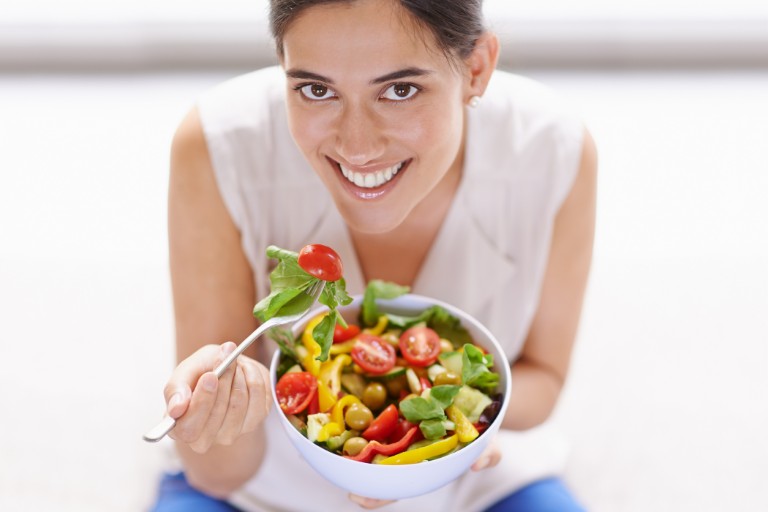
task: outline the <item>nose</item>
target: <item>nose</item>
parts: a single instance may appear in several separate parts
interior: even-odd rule
[[[351,165],[362,166],[375,161],[384,154],[386,142],[382,120],[372,109],[362,105],[355,105],[351,104],[343,106],[337,121],[336,138],[336,152]]]

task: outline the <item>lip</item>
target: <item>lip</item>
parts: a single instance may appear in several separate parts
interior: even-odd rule
[[[394,188],[401,177],[407,171],[413,158],[405,159],[402,166],[391,180],[377,187],[371,188],[360,187],[349,181],[342,173],[339,162],[330,157],[326,156],[326,159],[334,170],[344,189],[354,196],[362,200],[372,200],[381,198]],[[350,166],[355,172],[374,172],[391,166],[380,166],[367,168],[364,170]]]

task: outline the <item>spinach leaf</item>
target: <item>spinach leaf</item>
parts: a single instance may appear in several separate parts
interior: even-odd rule
[[[499,375],[489,369],[493,364],[493,356],[490,354],[484,354],[480,349],[475,346],[470,344],[465,344],[462,356],[462,382],[465,384],[487,393],[491,393],[497,385],[499,380]]]
[[[427,322],[429,327],[436,331],[439,336],[452,342],[455,348],[472,343],[471,337],[468,331],[461,325],[461,321],[443,308],[435,305],[432,309],[432,314]]]
[[[371,280],[368,284],[364,293],[363,301],[361,306],[360,315],[361,324],[366,327],[370,327],[376,325],[381,314],[376,303],[376,299],[391,300],[409,292],[409,287],[381,280]]]
[[[439,419],[423,420],[419,426],[421,431],[425,438],[431,440],[438,439],[444,436],[447,432],[445,424],[443,420]]]
[[[300,360],[295,349],[296,344],[291,331],[287,329],[279,327],[274,327],[269,330],[269,337],[274,340],[284,355],[289,358],[295,361]]]
[[[445,409],[453,403],[453,400],[460,390],[461,386],[455,385],[438,385],[430,389],[430,396],[431,400],[440,405],[441,409]]]
[[[307,291],[318,279],[304,271],[298,264],[298,254],[275,246],[269,246],[266,251],[267,256],[280,260],[270,275],[271,293],[256,304],[252,314],[262,322],[279,315],[289,315],[303,312],[312,306],[313,299]],[[336,308],[351,303],[352,299],[346,291],[344,278],[326,283],[318,301],[328,307],[330,312],[313,331],[313,337],[322,349],[317,359],[321,361],[327,360],[336,322],[346,328],[346,323]],[[287,352],[281,344],[281,350]]]
[[[416,422],[424,420],[437,419],[442,419],[446,418],[444,411],[440,404],[435,401],[426,399],[421,397],[416,397],[401,401],[399,406],[400,411],[407,420],[412,422]]]
[[[312,336],[316,342],[321,346],[321,353],[316,359],[320,361],[326,361],[328,358],[330,348],[333,342],[334,329],[336,322],[336,316],[340,316],[335,310],[334,313],[324,316],[320,323],[313,329]]]

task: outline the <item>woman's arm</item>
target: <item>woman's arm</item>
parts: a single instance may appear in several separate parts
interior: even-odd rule
[[[586,130],[579,172],[572,188],[556,217],[548,262],[544,277],[540,302],[520,357],[512,366],[512,394],[503,427],[520,430],[533,427],[543,422],[552,412],[563,386],[569,366],[574,339],[577,331],[592,254],[595,219],[597,159],[595,144]]]
[[[211,371],[226,352],[233,350],[233,343],[218,347],[228,339],[238,343],[254,330],[256,323],[251,313],[255,298],[252,271],[241,248],[239,234],[219,194],[198,113],[194,109],[182,122],[173,140],[169,192],[169,225],[170,261],[175,317],[177,357],[180,363],[165,389],[170,414],[178,418],[176,427],[171,433],[183,462],[187,477],[192,485],[211,495],[225,496],[245,483],[257,470],[263,457],[264,435],[260,425],[269,410],[270,394],[268,371],[256,360],[253,346],[217,381]]]

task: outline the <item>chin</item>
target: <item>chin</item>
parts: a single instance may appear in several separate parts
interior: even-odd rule
[[[356,232],[368,234],[383,234],[391,231],[398,227],[404,220],[408,213],[399,215],[391,207],[387,208],[372,208],[366,204],[361,208],[347,208],[337,204],[340,213],[344,219],[349,229]]]

